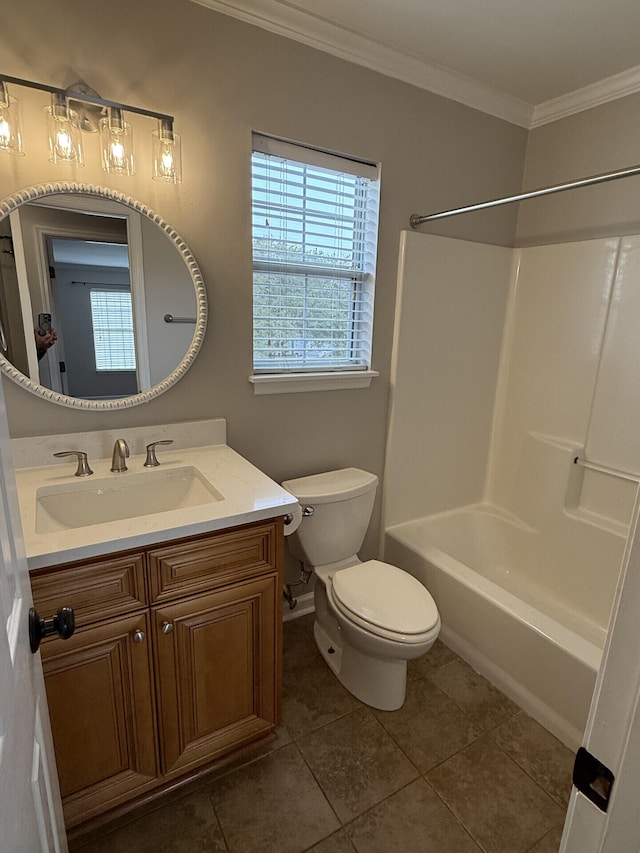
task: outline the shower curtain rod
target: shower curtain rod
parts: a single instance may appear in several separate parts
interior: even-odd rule
[[[633,176],[640,175],[640,164],[626,169],[596,175],[561,184],[538,189],[512,196],[495,199],[458,208],[446,210],[426,215],[413,214],[410,218],[410,224],[413,229],[426,222],[449,217],[533,198],[620,179]]]

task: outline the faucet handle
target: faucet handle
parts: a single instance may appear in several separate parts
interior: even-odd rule
[[[155,448],[159,445],[169,445],[173,443],[173,440],[161,440],[150,443],[146,446],[147,456],[143,467],[158,467],[160,464],[157,458]]]
[[[80,451],[66,451],[62,452],[57,452],[52,455],[58,458],[73,456],[76,456],[78,464],[75,476],[82,477],[91,475],[94,473],[88,463],[87,453]]]

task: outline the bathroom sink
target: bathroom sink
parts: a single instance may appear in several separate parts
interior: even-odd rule
[[[97,480],[88,479],[39,488],[36,493],[36,533],[52,533],[71,528],[77,528],[198,506],[223,500],[223,495],[193,466],[144,471],[136,473],[128,472]]]

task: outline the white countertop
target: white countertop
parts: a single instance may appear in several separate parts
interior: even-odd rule
[[[205,446],[179,448],[161,448],[161,469],[144,469],[145,453],[131,455],[127,460],[128,472],[114,474],[110,472],[111,458],[89,459],[95,475],[85,480],[116,478],[123,483],[129,472],[146,472],[145,476],[153,477],[156,471],[187,466],[196,467],[222,496],[222,500],[196,506],[48,533],[36,533],[36,493],[39,488],[76,483],[73,460],[65,460],[64,464],[51,464],[35,467],[20,467],[16,469],[16,478],[25,545],[29,568],[34,569],[150,545],[164,541],[200,534],[287,514],[297,505],[297,499],[224,443]]]

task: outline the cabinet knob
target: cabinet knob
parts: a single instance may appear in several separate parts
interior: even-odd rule
[[[161,631],[164,634],[168,634],[174,631],[174,625],[170,622],[166,621],[162,624]]]
[[[31,607],[29,613],[29,636],[31,652],[35,654],[37,652],[41,642],[46,637],[56,634],[62,639],[69,639],[75,631],[75,617],[73,608],[69,607],[61,607],[51,618],[44,618],[39,615],[35,608]]]
[[[139,629],[134,632],[133,637],[133,641],[137,643],[139,643],[143,642],[145,638],[145,633],[141,630]]]

